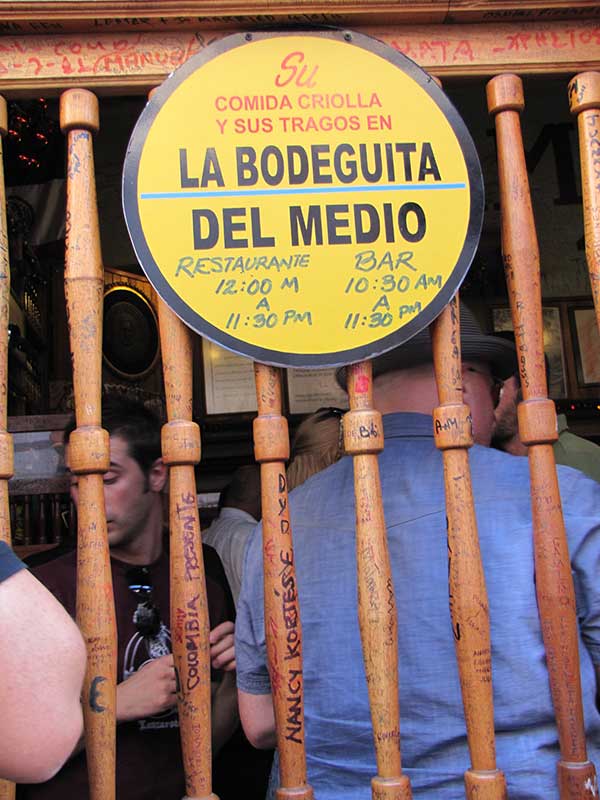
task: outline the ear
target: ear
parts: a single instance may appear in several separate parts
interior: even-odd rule
[[[161,458],[157,458],[154,462],[151,467],[148,474],[148,484],[151,491],[156,492],[162,492],[166,485],[168,474],[168,469]]]
[[[462,377],[463,403],[468,406],[471,412],[471,416],[478,413],[478,409],[481,402],[481,396],[482,387],[478,381],[481,380],[476,374],[463,370]],[[491,392],[490,394],[490,404],[491,402]]]
[[[462,382],[463,402],[468,405],[468,399],[471,395],[471,385],[472,373],[470,373],[466,370],[462,369]]]

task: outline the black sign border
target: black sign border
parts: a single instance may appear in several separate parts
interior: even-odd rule
[[[210,44],[180,67],[153,92],[132,133],[125,158],[123,174],[123,210],[131,241],[140,264],[148,279],[164,302],[194,331],[233,352],[260,362],[280,367],[310,368],[343,366],[380,355],[406,342],[434,320],[458,290],[468,271],[477,250],[483,222],[484,204],[484,191],[482,171],[476,148],[463,120],[433,78],[407,57],[377,39],[350,30],[305,30],[291,29],[273,32],[236,33]],[[399,329],[366,345],[329,353],[300,354],[260,347],[226,333],[203,318],[178,295],[162,274],[148,246],[140,220],[138,202],[138,181],[139,165],[145,141],[156,116],[173,91],[195,71],[225,52],[266,38],[279,38],[299,35],[332,39],[368,50],[398,67],[424,89],[434,101],[448,120],[459,142],[467,169],[471,200],[470,214],[464,243],[456,264],[441,290],[422,312]]]

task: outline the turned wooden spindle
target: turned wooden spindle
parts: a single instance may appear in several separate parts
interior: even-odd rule
[[[459,303],[457,294],[431,326],[434,365],[440,405],[433,412],[434,440],[443,457],[448,543],[450,609],[472,768],[465,772],[466,797],[481,800],[503,800],[506,796],[506,785],[503,773],[496,768],[490,629],[488,601],[478,536],[468,456],[468,450],[473,444],[471,413],[462,396],[462,378]]]
[[[37,508],[36,523],[37,543],[40,544],[45,544],[48,540],[47,532],[48,520],[48,496],[42,495],[37,496]]]
[[[114,604],[103,490],[103,474],[110,466],[109,435],[101,426],[102,321],[103,279],[96,199],[92,137],[99,127],[98,100],[88,90],[72,89],[62,94],[60,101],[60,125],[67,137],[67,197],[65,290],[73,370],[76,428],[69,439],[68,454],[69,468],[78,479],[77,622],[87,646],[88,664],[82,692],[90,795],[91,800],[115,800],[116,688],[116,665],[117,643]]]
[[[577,116],[579,139],[586,256],[588,267],[597,323],[600,331],[600,72],[586,72],[578,75],[570,81],[568,88],[570,111]]]
[[[302,638],[287,487],[285,464],[289,457],[289,438],[287,421],[282,415],[281,373],[279,369],[255,362],[255,374],[258,409],[258,415],[253,424],[255,458],[260,465],[264,572],[265,632],[280,763],[280,786],[277,790],[277,800],[313,800],[313,790],[307,783],[305,744],[302,656]]]
[[[522,83],[518,76],[506,74],[493,78],[487,85],[488,110],[495,116],[502,223],[502,250],[511,308],[523,398],[518,408],[519,434],[522,442],[528,447],[531,486],[533,531],[537,597],[559,738],[561,756],[558,765],[558,782],[561,800],[579,800],[597,797],[597,784],[594,766],[587,758],[582,706],[575,597],[552,444],[557,440],[557,423],[554,403],[548,399],[544,360],[539,257],[519,116],[524,107]]]
[[[192,340],[190,331],[163,301],[159,300],[158,310],[168,423],[162,428],[162,450],[164,463],[169,466],[170,583],[171,624],[173,653],[178,680],[178,710],[186,785],[186,800],[218,800],[212,791],[211,704],[209,617],[194,468],[201,458],[200,427],[192,421]]]
[[[162,429],[162,457],[169,470],[170,588],[170,617],[173,655],[178,679],[178,714],[186,787],[186,800],[219,800],[212,792],[211,695],[210,650],[209,638],[210,626],[194,467],[201,459],[200,427],[192,421],[193,387],[193,344],[190,330],[163,301],[158,299],[158,314],[168,423]],[[155,90],[148,94],[150,100]]]
[[[343,419],[344,451],[353,456],[354,482],[356,505],[356,545],[359,624],[368,689],[378,774],[371,781],[373,800],[410,800],[412,793],[409,778],[402,773],[400,746],[400,723],[398,679],[397,613],[389,555],[377,456],[383,449],[383,426],[381,414],[372,408],[372,364],[368,361],[355,364],[347,368],[347,385],[350,409]]]
[[[24,509],[23,514],[24,538],[24,544],[27,546],[33,544],[31,516],[32,518],[31,508],[32,499],[30,495],[23,495],[23,505]]]
[[[8,132],[7,104],[4,98],[0,95],[0,540],[11,544],[11,526],[8,487],[8,481],[14,474],[12,437],[7,431],[8,348],[9,301],[10,297],[10,274],[5,184],[2,140]],[[11,782],[0,779],[0,800],[15,800],[15,785]]]
[[[61,543],[63,538],[62,525],[63,524],[61,516],[61,498],[60,494],[53,494],[51,497],[51,526],[52,536],[51,541],[57,544]]]

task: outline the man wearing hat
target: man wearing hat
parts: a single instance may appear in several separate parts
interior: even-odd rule
[[[495,411],[496,421],[492,445],[513,455],[526,456],[529,448],[521,442],[518,425],[518,405],[523,399],[519,370],[517,368],[514,373],[504,380],[500,400]],[[553,445],[555,462],[576,468],[600,483],[600,446],[569,431],[565,414],[559,414],[557,418],[558,438]],[[494,335],[514,343],[514,333],[510,331],[500,331]],[[550,377],[550,364],[547,356],[545,356],[546,377]]]
[[[464,797],[463,773],[470,765],[449,609],[445,495],[441,454],[434,445],[431,413],[438,403],[429,335],[427,329],[397,349],[374,359],[374,406],[384,414],[385,449],[378,459],[398,616],[400,735],[403,769],[409,776],[416,796],[429,800],[454,800]],[[476,443],[469,452],[479,536],[489,599],[498,768],[504,771],[511,800],[544,800],[558,796],[556,766],[559,751],[535,591],[528,462],[489,448],[500,381],[515,370],[515,353],[511,343],[483,334],[468,309],[463,308],[461,327],[464,397],[472,412]],[[318,800],[362,800],[370,796],[370,779],[377,774],[369,705],[358,624],[355,549],[355,521],[352,459],[347,457],[312,477],[290,495],[298,594],[303,632],[305,723],[308,779]],[[589,758],[600,766],[600,718],[595,703],[600,666],[600,486],[574,470],[558,468],[578,605],[582,689]],[[248,737],[257,746],[274,746],[274,723],[264,635],[261,530],[256,531],[248,547],[236,626],[236,650],[241,717]],[[344,385],[344,369],[337,376]]]

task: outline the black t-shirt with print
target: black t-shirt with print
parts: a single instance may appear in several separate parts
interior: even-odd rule
[[[179,800],[186,794],[177,713],[175,709],[150,718],[119,724],[117,728],[117,800]],[[169,588],[169,557],[164,553],[148,570],[153,588],[152,599],[160,611],[161,625],[156,636],[144,637],[137,630],[132,619],[140,598],[129,588],[127,574],[132,565],[111,558],[118,640],[117,682],[121,682],[148,661],[171,652]],[[55,777],[44,784],[19,787],[19,800],[63,800],[67,797],[85,800],[89,797],[85,751],[69,761]],[[203,545],[210,624],[211,629],[222,622],[234,618],[233,604],[220,559],[211,547]],[[76,607],[76,553],[71,553],[34,570],[34,574],[50,589],[74,618]]]

